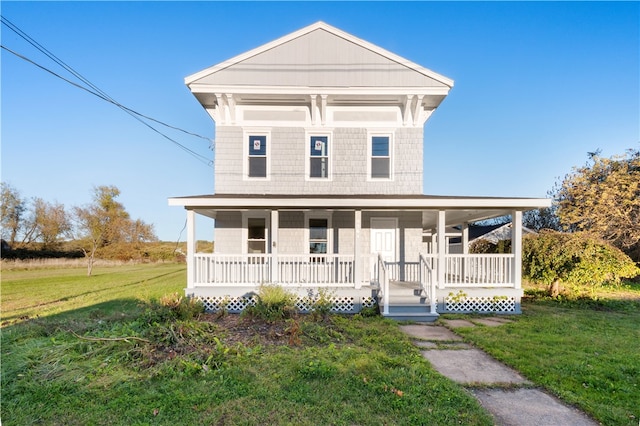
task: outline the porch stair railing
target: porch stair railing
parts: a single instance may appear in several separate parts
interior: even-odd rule
[[[437,305],[434,274],[429,260],[421,255],[418,262],[406,263],[387,262],[379,255],[377,261],[377,276],[380,292],[378,299],[382,309],[382,316],[398,320],[408,320],[422,322],[433,322],[438,316],[436,311]]]

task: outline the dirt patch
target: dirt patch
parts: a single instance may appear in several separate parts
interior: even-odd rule
[[[203,314],[200,320],[212,323],[219,327],[221,334],[221,341],[228,346],[232,346],[238,344],[249,346],[255,346],[292,345],[296,344],[301,333],[300,326],[300,320],[296,318],[271,323],[257,318],[247,317],[236,314],[227,314],[223,315],[215,314]]]

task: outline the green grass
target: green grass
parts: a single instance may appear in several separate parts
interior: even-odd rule
[[[491,418],[467,392],[435,372],[394,322],[377,317],[332,317],[315,321],[311,315],[285,322],[290,331],[297,330],[298,346],[224,343],[229,331],[217,322],[181,318],[164,304],[150,300],[163,294],[180,291],[184,284],[184,267],[173,265],[148,265],[100,270],[93,278],[83,277],[83,270],[22,271],[3,274],[3,320],[11,318],[11,324],[2,328],[2,420],[4,425],[41,424],[214,424],[377,425],[382,424],[491,425]]]
[[[62,269],[42,269],[2,271],[2,322],[13,322],[23,319],[48,316],[54,314],[93,306],[99,303],[123,299],[147,299],[161,296],[167,293],[181,292],[186,283],[186,265],[171,264],[153,264],[98,268],[94,268],[92,276],[86,276],[86,268]]]
[[[482,327],[464,328],[455,330],[498,359],[515,368],[536,384],[542,386],[565,401],[575,405],[606,425],[638,425],[640,414],[640,296],[639,289],[627,288],[619,292],[625,298],[615,299],[616,293],[610,291],[605,298],[598,300],[559,301],[541,300],[525,303],[522,315],[513,317],[514,322],[500,327]]]

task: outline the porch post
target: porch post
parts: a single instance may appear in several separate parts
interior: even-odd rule
[[[279,230],[279,210],[271,210],[271,224],[270,228],[271,246],[270,250],[271,256],[270,281],[273,285],[273,283],[277,283],[279,279],[278,270],[278,250],[277,245]]]
[[[512,213],[512,224],[511,241],[513,257],[513,278],[514,288],[521,289],[522,271],[522,211],[513,211]]]
[[[445,224],[446,214],[445,210],[439,210],[438,212],[436,229],[437,243],[437,280],[438,288],[442,289],[445,288],[446,258],[445,259],[446,250]]]
[[[462,247],[462,254],[467,255],[469,254],[469,223],[465,221],[462,225],[462,235],[461,239]],[[468,256],[463,256],[461,265],[462,269],[462,279],[466,281],[466,273],[468,261]]]
[[[465,254],[469,254],[469,223],[465,221],[462,225],[462,239],[461,237],[462,245],[462,253]]]
[[[195,210],[187,210],[187,260],[187,288],[195,288],[195,264],[196,242]]]
[[[362,258],[361,241],[362,214],[361,210],[354,210],[354,247],[353,270],[353,276],[355,287],[356,289],[360,289],[362,285],[362,266],[364,263],[363,261],[361,265]]]

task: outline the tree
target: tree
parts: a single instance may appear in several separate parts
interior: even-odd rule
[[[51,203],[39,198],[34,198],[33,203],[32,222],[30,227],[33,231],[33,239],[41,241],[43,249],[50,249],[55,247],[60,241],[60,236],[65,236],[70,234],[72,230],[72,225],[68,214],[63,205],[57,202]]]
[[[156,240],[152,226],[146,224],[140,220],[133,221],[123,205],[115,200],[120,194],[120,190],[114,186],[99,186],[94,188],[93,202],[88,207],[75,207],[75,215],[79,230],[85,243],[82,249],[88,261],[88,268],[87,275],[91,275],[97,252],[101,249],[117,247],[119,245],[130,245],[134,239],[138,242]]]
[[[561,227],[557,213],[557,204],[554,204],[550,207],[526,211],[523,215],[523,225],[527,228],[537,232],[544,229],[560,231]]]
[[[11,246],[15,244],[16,238],[23,225],[24,218],[24,214],[26,210],[26,204],[18,190],[6,182],[0,183],[0,200],[1,204],[0,211],[0,215],[2,227],[2,238],[8,238]]]
[[[560,222],[567,231],[588,231],[611,243],[628,254],[636,261],[640,261],[640,150],[628,150],[625,155],[608,158],[600,157],[599,152],[589,153],[589,159],[585,166],[574,168],[573,172],[566,176],[555,193],[555,197],[558,204],[558,215]]]

